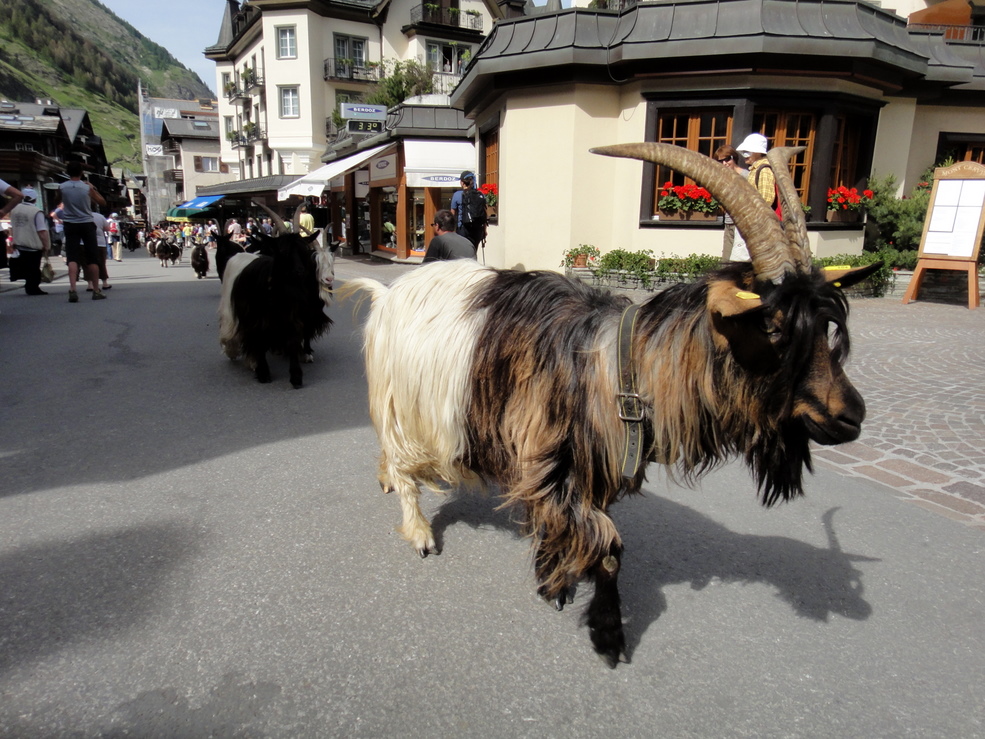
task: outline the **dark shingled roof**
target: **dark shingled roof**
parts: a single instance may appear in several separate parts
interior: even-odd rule
[[[171,136],[177,138],[191,138],[218,139],[220,130],[218,121],[210,121],[182,119],[163,119],[163,125]]]
[[[206,186],[199,186],[196,193],[196,197],[215,195],[235,195],[240,194],[245,195],[269,191],[275,191],[296,180],[299,175],[271,175],[244,180],[234,181]]]
[[[851,73],[889,89],[918,79],[948,85],[972,81],[974,64],[940,41],[908,33],[905,19],[858,0],[662,0],[638,4],[621,12],[578,8],[499,22],[474,57],[465,76],[452,95],[451,105],[469,110],[496,76],[567,67],[569,79],[591,74],[591,67],[612,80],[627,79],[636,74],[667,74],[748,68]]]

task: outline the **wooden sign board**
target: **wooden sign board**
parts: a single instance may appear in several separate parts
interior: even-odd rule
[[[985,166],[974,162],[961,162],[948,167],[937,169],[918,254],[918,261],[910,285],[902,302],[906,304],[916,299],[925,271],[931,269],[963,271],[967,273],[970,310],[980,305],[978,282],[977,263],[985,226]]]

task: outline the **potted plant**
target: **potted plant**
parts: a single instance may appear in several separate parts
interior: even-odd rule
[[[872,199],[874,194],[872,190],[865,189],[860,193],[857,188],[848,188],[843,185],[836,188],[830,188],[827,193],[827,221],[832,222],[857,222],[866,206]]]
[[[484,183],[479,189],[485,197],[486,203],[487,218],[495,217],[497,212],[498,196],[498,187],[497,183]]]
[[[568,268],[580,268],[587,267],[596,262],[600,256],[600,252],[598,248],[592,245],[586,244],[580,244],[576,247],[565,250],[561,266]]]
[[[236,91],[236,83],[230,80],[224,84],[224,93],[228,96]]]
[[[694,184],[675,185],[669,180],[660,189],[657,206],[660,211],[660,220],[717,220],[720,209],[720,205],[707,189]]]

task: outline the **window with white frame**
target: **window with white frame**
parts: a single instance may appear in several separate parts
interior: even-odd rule
[[[428,65],[432,71],[440,73],[447,73],[459,75],[463,73],[471,54],[471,47],[467,45],[446,42],[431,41],[427,43],[427,59]]]
[[[299,88],[296,86],[279,87],[280,109],[280,118],[295,118],[300,117]]]
[[[194,156],[195,172],[205,172],[218,173],[220,170],[220,163],[218,157],[206,156]]]
[[[334,35],[336,64],[351,65],[357,68],[362,68],[366,66],[366,51],[367,39],[338,34]]]
[[[277,27],[277,59],[297,59],[297,51],[296,28],[293,26]]]

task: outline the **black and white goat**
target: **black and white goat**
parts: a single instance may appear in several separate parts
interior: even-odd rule
[[[607,510],[624,494],[640,491],[648,462],[662,462],[687,482],[735,455],[743,457],[757,481],[764,505],[802,495],[802,469],[810,469],[809,440],[831,445],[856,439],[866,412],[863,400],[841,369],[848,350],[847,302],[840,288],[858,282],[879,266],[826,272],[811,265],[803,214],[786,166],[792,150],[776,150],[769,154],[790,222],[784,227],[754,189],[735,173],[706,157],[665,144],[610,146],[595,153],[648,160],[682,172],[707,188],[729,211],[748,244],[752,263],[730,263],[695,284],[676,286],[638,305],[551,272],[499,271],[466,259],[427,265],[395,281],[390,288],[368,278],[348,281],[341,292],[368,291],[373,301],[364,334],[370,413],[381,443],[379,479],[384,492],[397,492],[403,512],[402,534],[422,557],[437,551],[432,530],[419,505],[420,485],[435,491],[477,477],[497,483],[532,539],[539,593],[561,609],[578,581],[590,577],[596,586],[585,616],[594,648],[611,668],[626,657],[617,580],[624,544]]]
[[[291,385],[296,388],[302,387],[302,362],[312,362],[311,342],[329,328],[332,322],[323,311],[332,301],[335,248],[327,249],[319,244],[318,233],[307,237],[299,236],[296,223],[292,233],[287,231],[281,219],[268,210],[279,227],[279,235],[274,238],[260,236],[258,253],[243,252],[232,257],[225,266],[219,311],[220,345],[231,360],[242,356],[261,383],[271,382],[271,375],[266,356],[268,351],[283,353],[288,358]]]

